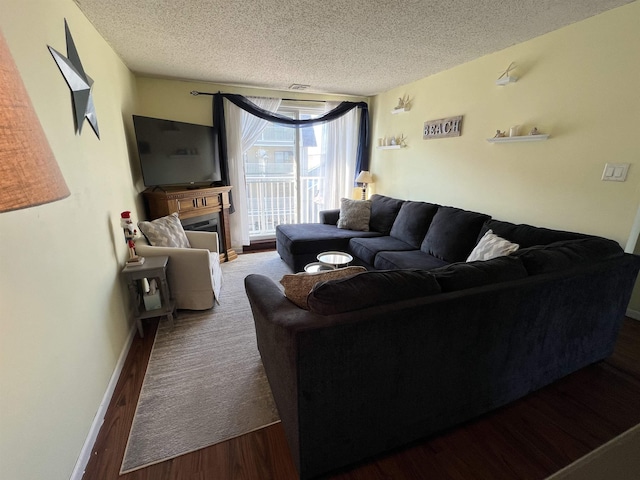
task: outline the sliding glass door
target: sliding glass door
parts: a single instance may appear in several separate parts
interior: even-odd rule
[[[251,241],[274,238],[276,225],[283,224],[313,222],[318,222],[318,212],[326,207],[323,200],[326,147],[326,125],[320,125],[296,129],[274,124],[270,124],[256,141],[253,146],[244,152],[245,174],[249,222],[249,233]],[[315,118],[325,112],[324,105],[316,108],[306,106],[284,105],[278,109],[278,113],[293,118],[306,119]]]

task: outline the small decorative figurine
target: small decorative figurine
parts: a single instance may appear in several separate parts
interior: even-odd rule
[[[538,127],[534,127],[529,133],[529,135],[539,135],[540,133],[537,128]]]
[[[494,138],[501,138],[506,137],[506,132],[502,132],[499,130],[497,130],[495,135]]]
[[[395,110],[403,109],[408,107],[409,102],[409,98],[408,96],[404,96],[398,99],[398,104],[395,108]]]
[[[498,78],[498,80],[510,77],[510,73],[516,66],[515,62],[511,62],[507,68]]]
[[[126,261],[127,265],[139,265],[144,262],[144,258],[137,255],[135,251],[135,244],[134,240],[137,235],[137,231],[131,219],[131,211],[125,211],[121,213],[120,223],[123,229],[124,235],[129,251],[129,259]]]

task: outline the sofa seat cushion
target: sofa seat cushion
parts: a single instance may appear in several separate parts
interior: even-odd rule
[[[417,268],[424,270],[429,270],[447,265],[450,263],[442,260],[418,250],[413,250],[409,251],[382,251],[377,254],[374,261],[374,268],[380,270],[403,269]]]
[[[309,310],[322,315],[332,315],[414,298],[437,294],[441,291],[440,287],[434,276],[428,272],[420,270],[392,270],[361,273],[352,277],[318,283],[313,288],[307,299]]]
[[[502,282],[516,280],[527,277],[528,273],[520,259],[508,256],[502,256],[485,261],[461,262],[452,264],[439,268],[430,271],[434,276],[440,285],[443,292],[448,292]]]
[[[589,236],[578,233],[555,230],[523,224],[517,224],[491,219],[489,219],[485,224],[480,232],[480,236],[484,235],[490,228],[495,234],[512,242],[519,244],[521,248],[526,248],[538,245],[546,245],[560,241],[583,239]]]
[[[334,225],[319,224],[314,223],[312,224],[302,224],[280,225],[276,227],[276,241],[292,254],[319,253],[323,251],[335,250],[342,251],[346,251],[350,239],[354,237],[371,237],[380,236],[381,234],[377,232],[367,232],[339,229]]]
[[[383,237],[363,238],[354,238],[349,241],[349,250],[352,254],[365,262],[369,265],[374,265],[374,260],[377,253],[381,251],[402,251],[415,250],[415,248],[399,239],[389,236],[381,236]]]
[[[424,202],[410,201],[405,201],[401,207],[390,231],[390,235],[401,240],[419,250],[421,244],[438,209],[438,205]]]
[[[624,252],[617,242],[599,237],[584,238],[584,239],[555,242],[548,245],[536,246],[518,250],[511,255],[521,260],[530,275],[554,272],[609,259],[622,256]]]
[[[451,263],[466,260],[478,241],[478,235],[484,224],[490,217],[484,214],[468,211],[453,207],[440,207],[433,219],[420,248],[424,252]]]
[[[384,235],[389,235],[390,231],[404,201],[390,197],[377,194],[371,195],[371,207],[370,230],[379,232]]]

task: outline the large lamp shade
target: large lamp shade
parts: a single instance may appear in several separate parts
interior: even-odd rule
[[[359,174],[355,179],[356,183],[361,183],[366,184],[373,183],[373,178],[369,171],[361,171]]]
[[[0,31],[0,212],[14,210],[56,201],[69,196],[69,191],[30,100],[2,33]]]

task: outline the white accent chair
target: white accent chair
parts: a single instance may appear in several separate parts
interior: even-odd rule
[[[184,231],[192,248],[183,248],[151,246],[143,236],[136,239],[136,252],[139,256],[146,257],[165,255],[169,257],[167,269],[167,277],[171,293],[178,309],[199,310],[211,309],[219,299],[222,282],[222,276],[219,257],[218,236],[217,232],[189,231]]]

